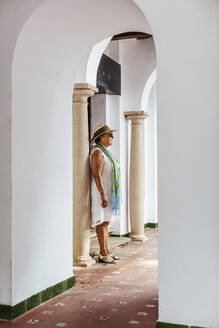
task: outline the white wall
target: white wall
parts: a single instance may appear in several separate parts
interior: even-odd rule
[[[47,81],[46,78],[46,69],[42,60],[40,64],[41,70],[45,68],[44,76],[39,83],[42,72],[34,71],[33,58],[27,51],[17,48],[18,53],[14,65],[14,77],[13,84],[15,88],[13,97],[12,144],[12,179],[13,183],[12,196],[13,201],[12,208],[12,216],[13,220],[12,233],[13,246],[12,251],[12,296],[14,304],[43,289],[67,278],[72,275],[72,178],[71,125],[72,119],[71,110],[71,90],[64,86],[69,77],[61,74],[61,68],[56,65],[47,67]],[[25,65],[21,65],[26,54],[31,60],[26,59]],[[52,87],[57,91],[51,95],[50,91]],[[38,90],[38,95],[33,95],[36,89]],[[56,72],[53,78],[52,70]],[[26,84],[21,82],[25,80]]]
[[[146,82],[149,77],[156,67],[156,56],[154,44],[152,37],[151,39],[139,40],[133,39],[120,41],[120,62],[122,66],[122,91],[121,104],[123,111],[137,111],[141,110],[141,104],[142,96]]]
[[[111,58],[118,63],[120,63],[120,42],[117,40],[109,42],[107,47],[106,48],[104,52],[104,54]]]
[[[126,154],[130,151],[128,141],[131,135],[131,129],[128,133],[128,122],[124,117],[124,111],[133,111],[146,110],[146,108],[142,108],[142,97],[146,84],[152,73],[156,67],[156,56],[153,38],[143,40],[137,40],[135,39],[119,41],[121,70],[121,91],[122,93],[120,101],[121,120],[121,127],[120,125],[122,142],[121,155],[121,162],[125,163],[124,166],[124,170],[122,173],[124,176],[123,180],[125,180],[124,193],[127,197],[123,206],[125,206],[127,218],[126,223],[123,227],[123,234],[131,231],[130,230],[129,223],[130,219],[129,214],[129,195],[128,191],[129,187],[129,156]],[[153,204],[149,210],[147,205],[145,209],[144,218],[145,216],[145,222],[152,222],[152,217],[154,222],[156,223]],[[150,197],[146,194],[148,204],[152,202],[154,197],[153,190],[153,186],[149,185],[150,181],[147,181],[147,185],[150,190]],[[148,166],[148,171],[150,175],[154,173],[151,171],[152,167]],[[146,130],[146,126],[143,125],[143,129]]]
[[[141,109],[146,111],[149,116],[144,122],[144,138],[145,160],[145,223],[149,222],[152,223],[158,223],[157,210],[157,131],[156,127],[157,123],[156,116],[157,116],[156,101],[156,82],[152,88],[150,93],[148,99],[147,107]]]
[[[158,198],[159,232],[159,320],[164,322],[183,323],[198,326],[215,328],[219,326],[217,311],[219,304],[218,294],[219,290],[218,278],[219,272],[218,252],[219,244],[218,234],[219,228],[219,205],[218,201],[219,187],[219,131],[218,127],[219,115],[218,107],[219,103],[218,87],[219,83],[218,67],[219,49],[219,12],[218,1],[180,1],[171,0],[167,2],[150,1],[150,7],[145,0],[136,0],[146,14],[152,26],[157,50],[158,72],[157,97],[158,129]]]
[[[119,110],[119,105],[120,97],[117,95],[106,95],[106,121],[109,126],[118,131],[114,133],[114,135],[115,137],[113,141],[113,145],[111,146],[111,150],[115,156],[119,159],[120,159],[120,154],[119,150],[120,144],[120,129]]]
[[[93,136],[93,132],[96,127],[101,124],[106,123],[106,95],[104,94],[98,94],[100,93],[96,94],[92,97],[90,99],[91,108],[90,113],[90,123],[91,135],[91,139]]]
[[[0,176],[0,227],[1,225],[0,234],[0,303],[7,304],[11,304],[12,298],[12,279],[11,256],[11,183],[12,185],[11,176],[11,66],[14,47],[19,30],[25,19],[34,8],[42,2],[42,0],[25,0],[19,3],[12,0],[3,0],[0,4],[0,58],[0,109],[0,151],[1,155]]]

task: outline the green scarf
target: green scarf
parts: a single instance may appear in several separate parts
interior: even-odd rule
[[[119,162],[117,160],[111,152],[105,147],[101,144],[100,143],[95,146],[100,149],[101,149],[111,162],[112,166],[112,197],[111,204],[112,208],[114,211],[114,215],[116,216],[120,215],[121,195],[120,183],[121,179]]]

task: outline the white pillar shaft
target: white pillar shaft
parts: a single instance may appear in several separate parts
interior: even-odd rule
[[[131,121],[131,143],[130,166],[130,208],[131,238],[134,240],[145,241],[144,228],[144,194],[145,190],[144,185],[144,159],[143,136],[143,121],[148,115],[143,112],[126,112],[125,117]]]
[[[75,266],[87,266],[94,263],[89,254],[90,246],[90,186],[89,163],[89,149],[88,126],[88,112],[87,107],[88,103],[87,101],[88,97],[93,96],[94,92],[97,92],[97,89],[87,84],[76,84],[75,86],[73,98],[73,251],[74,257],[73,262]]]
[[[144,239],[144,179],[143,156],[143,145],[142,141],[143,137],[142,132],[142,120],[132,120],[131,125],[131,145],[130,168],[130,207],[131,227],[131,231],[132,237],[137,236]]]

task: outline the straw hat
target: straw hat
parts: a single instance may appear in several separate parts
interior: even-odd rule
[[[98,137],[99,137],[107,133],[114,132],[118,131],[116,130],[110,129],[106,124],[102,124],[98,126],[94,129],[93,134],[93,138],[91,140],[90,144],[92,145]]]

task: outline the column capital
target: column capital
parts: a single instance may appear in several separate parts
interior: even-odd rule
[[[126,111],[128,112],[124,112],[124,115],[127,120],[141,120],[145,119],[150,115],[147,112],[143,111]]]
[[[96,93],[98,92],[98,88],[95,87],[90,84],[86,83],[76,83],[74,86],[73,98],[73,102],[86,102],[87,104],[87,98],[93,96],[95,92]]]

